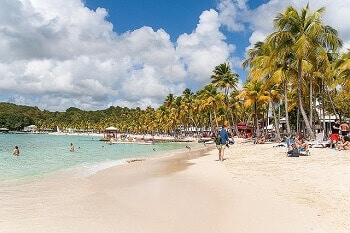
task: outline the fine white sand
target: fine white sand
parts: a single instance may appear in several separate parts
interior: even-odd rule
[[[245,232],[350,232],[350,151],[334,151],[327,148],[311,148],[311,156],[292,158],[286,157],[286,147],[273,147],[278,144],[255,145],[241,140],[236,140],[236,144],[225,150],[225,162],[219,162],[216,148],[203,146],[202,151],[196,149],[186,150],[182,154],[160,159],[148,159],[107,169],[89,177],[73,172],[27,181],[23,181],[0,186],[0,232],[106,232],[135,233],[216,232],[220,233]]]

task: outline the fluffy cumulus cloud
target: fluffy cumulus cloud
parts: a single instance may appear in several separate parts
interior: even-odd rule
[[[186,65],[189,76],[201,83],[208,82],[211,72],[216,65],[225,62],[234,48],[233,46],[226,43],[224,34],[219,31],[220,26],[218,14],[215,10],[209,10],[203,12],[200,17],[200,20],[195,30],[190,34],[182,34],[177,41],[177,55],[182,58],[183,61]]]
[[[318,0],[283,0],[275,1],[277,0],[272,0],[262,5],[256,9],[249,11],[244,18],[246,22],[250,25],[252,31],[250,39],[251,44],[253,44],[260,40],[264,38],[273,31],[273,20],[277,14],[284,11],[287,6],[292,6],[299,10],[304,7],[309,3],[310,11],[314,11],[322,7],[326,9],[323,15],[323,23],[330,26],[334,28],[338,31],[340,37],[344,43],[344,48],[350,48],[350,24],[344,23],[350,21],[350,1]]]
[[[34,105],[42,109],[63,111],[72,106],[87,110],[103,109],[113,105],[144,108],[148,106],[158,107],[169,93],[179,95],[188,85],[197,90],[209,82],[211,73],[215,66],[223,62],[229,61],[233,68],[239,67],[244,57],[236,55],[236,45],[228,42],[227,34],[223,34],[223,28],[233,36],[241,33],[250,35],[249,44],[261,40],[272,31],[272,19],[289,4],[299,8],[309,2],[313,10],[326,5],[324,21],[338,30],[345,46],[350,47],[350,25],[345,23],[349,17],[350,1],[317,0],[271,1],[255,9],[250,9],[247,0],[220,0],[216,9],[207,9],[198,16],[198,23],[191,33],[184,33],[173,42],[165,29],[156,30],[146,26],[119,35],[114,32],[112,23],[107,20],[108,10],[101,8],[93,10],[86,7],[83,0],[1,0],[0,13],[0,101],[7,101],[19,104]]]
[[[170,37],[166,31],[162,29],[156,31],[149,27],[144,27],[118,35],[113,30],[113,25],[106,20],[108,14],[106,9],[98,8],[95,11],[87,8],[81,0],[58,1],[54,0],[3,0],[0,12],[0,91],[1,101],[10,101],[19,104],[35,105],[42,109],[57,110],[64,110],[71,106],[86,109],[102,109],[112,105],[135,107],[158,106],[169,93],[180,94],[187,86],[185,82],[192,79],[196,87],[208,81],[212,69],[220,62],[226,61],[233,47],[224,42],[225,37],[219,30],[220,25],[217,12],[213,10],[206,11],[201,15],[196,29],[192,33],[181,35],[176,44],[170,41]]]

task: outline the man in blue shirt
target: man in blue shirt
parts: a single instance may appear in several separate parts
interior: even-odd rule
[[[223,125],[221,130],[219,132],[221,139],[221,144],[217,145],[217,147],[219,151],[219,160],[222,161],[223,161],[224,154],[224,150],[227,142],[228,140],[228,134],[227,130],[226,130],[224,125]]]

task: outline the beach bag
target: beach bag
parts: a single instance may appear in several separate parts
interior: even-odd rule
[[[294,148],[293,149],[287,152],[289,157],[299,157],[299,153],[298,149]]]
[[[217,134],[215,138],[215,144],[217,145],[221,145],[221,135],[219,134]]]

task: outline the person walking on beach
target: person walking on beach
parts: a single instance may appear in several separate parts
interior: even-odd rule
[[[72,142],[70,145],[70,152],[74,152],[74,146]]]
[[[220,137],[220,143],[217,144],[217,147],[219,151],[219,161],[223,161],[224,157],[224,150],[228,140],[228,134],[227,130],[226,130],[224,125],[223,125],[221,130],[218,133]]]
[[[20,155],[19,154],[19,150],[18,146],[15,146],[13,151],[13,155],[16,156]]]
[[[335,119],[335,120],[334,124],[331,127],[331,139],[330,146],[331,150],[333,148],[333,144],[335,144],[335,148],[337,147],[339,139],[340,122],[339,119]]]

